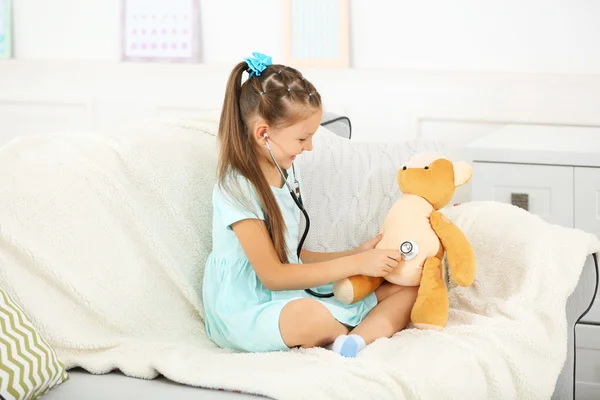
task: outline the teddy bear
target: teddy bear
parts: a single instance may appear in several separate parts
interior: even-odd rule
[[[446,158],[434,153],[417,153],[398,171],[397,179],[401,195],[388,212],[381,228],[382,238],[375,248],[390,249],[398,249],[402,256],[396,268],[383,278],[357,275],[334,282],[334,296],[347,305],[362,299],[374,291],[385,281],[404,286],[419,286],[417,298],[411,312],[411,322],[414,328],[440,330],[446,326],[449,310],[449,299],[442,269],[443,258],[446,257],[452,279],[459,285],[465,287],[471,285],[474,281],[476,270],[476,259],[472,248],[464,233],[443,214],[439,210],[447,206],[453,197],[456,188],[468,182],[472,175],[472,168],[468,163],[461,161],[453,162]]]

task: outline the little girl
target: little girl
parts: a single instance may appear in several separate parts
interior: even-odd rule
[[[296,178],[301,189],[302,182],[298,168],[294,179],[292,164],[297,155],[312,149],[312,138],[320,123],[322,115],[321,98],[314,86],[295,69],[281,65],[272,65],[269,57],[254,52],[254,56],[235,66],[228,80],[218,133],[220,149],[218,173],[218,182],[213,191],[213,250],[206,263],[203,291],[207,332],[211,340],[221,347],[250,352],[278,351],[296,347],[330,346],[334,351],[351,358],[377,338],[391,336],[406,326],[417,294],[417,288],[397,286],[385,283],[374,293],[354,304],[346,305],[333,298],[315,298],[303,290],[310,287],[320,293],[332,291],[332,281],[359,274],[379,277],[384,276],[396,266],[400,256],[399,251],[373,249],[382,236],[367,241],[356,249],[335,253],[320,253],[303,250],[299,259],[295,253],[299,239],[300,213],[268,151],[268,143],[275,159],[293,187]],[[242,83],[245,71],[250,76]]]

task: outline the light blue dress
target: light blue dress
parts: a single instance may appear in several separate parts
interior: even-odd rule
[[[248,180],[241,176],[235,176],[251,207],[242,206],[232,199],[217,183],[213,190],[213,249],[206,263],[203,287],[203,300],[206,314],[205,323],[209,338],[220,347],[241,351],[256,352],[289,350],[282,339],[279,328],[279,317],[284,306],[294,299],[313,298],[325,305],[336,319],[347,326],[357,326],[378,302],[374,293],[353,305],[346,305],[333,298],[318,299],[302,290],[271,291],[264,287],[255,272],[231,227],[235,222],[246,219],[265,219],[255,190]],[[271,187],[281,210],[286,226],[286,240],[289,260],[292,264],[301,262],[296,255],[296,248],[299,242],[301,213],[290,195],[286,185],[279,188]],[[313,289],[318,292],[327,293],[332,292],[332,283]],[[293,185],[292,169],[287,170],[289,182]],[[302,184],[298,168],[296,168],[297,180]]]

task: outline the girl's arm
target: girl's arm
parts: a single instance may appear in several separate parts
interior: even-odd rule
[[[301,252],[300,257],[303,263],[314,263],[330,261],[339,258],[350,256],[369,250],[374,249],[383,236],[381,233],[374,238],[363,243],[358,247],[354,249],[340,252],[314,252],[302,249]]]
[[[278,258],[264,221],[256,219],[245,219],[231,225],[259,279],[266,288],[272,291],[301,289],[319,286],[355,275],[362,274],[377,277],[383,277],[393,270],[398,264],[401,254],[396,250],[373,250],[350,256],[345,256],[329,261],[303,264],[282,264]],[[380,240],[380,236],[360,246],[359,248],[371,246],[375,241]]]
[[[333,260],[344,257],[353,255],[357,253],[356,249],[346,251],[336,252],[314,252],[302,249],[301,252],[300,257],[303,263],[314,263],[325,262]]]
[[[273,291],[302,289],[319,286],[354,275],[358,274],[358,264],[348,256],[329,261],[300,264],[282,264],[279,260],[268,232],[264,221],[256,219],[246,219],[232,224],[232,228],[248,258],[262,283],[266,288]]]

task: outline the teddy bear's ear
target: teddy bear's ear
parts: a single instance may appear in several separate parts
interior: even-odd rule
[[[462,161],[458,161],[453,163],[454,175],[454,183],[455,187],[461,186],[466,183],[471,179],[472,175],[472,169],[471,165]]]

